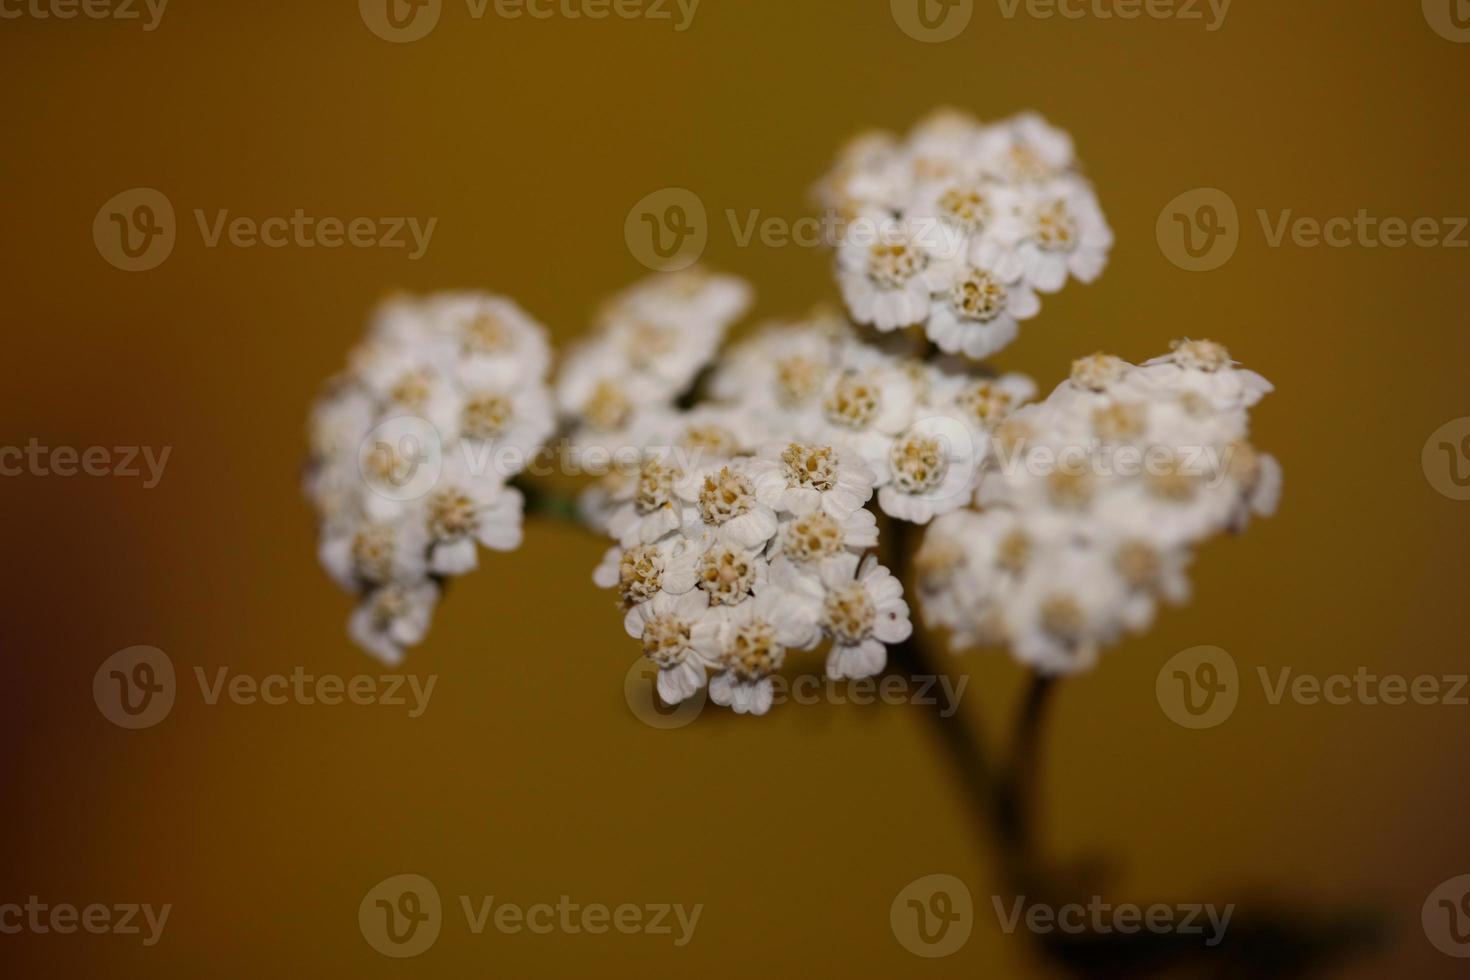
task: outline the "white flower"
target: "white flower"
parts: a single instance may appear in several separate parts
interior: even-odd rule
[[[815,510],[805,514],[784,519],[776,537],[772,540],[768,554],[773,561],[782,556],[799,565],[824,561],[848,551],[861,553],[877,545],[879,537],[876,518],[871,510],[859,508],[848,517],[840,521],[825,510]]]
[[[764,445],[755,459],[745,465],[754,482],[757,498],[776,510],[799,516],[821,509],[840,521],[849,518],[871,498],[878,477],[857,453],[838,444],[788,441]]]
[[[1251,408],[1275,388],[1257,372],[1238,368],[1225,346],[1206,340],[1181,340],[1174,343],[1170,354],[1146,362],[1132,373],[1129,382],[1148,394],[1167,393],[1197,397],[1216,413]]]
[[[1128,597],[1122,580],[1105,553],[1092,549],[1064,548],[1044,554],[1022,578],[1005,612],[1016,658],[1046,674],[1067,674],[1093,667],[1101,647],[1114,641],[1122,627],[1120,616]]]
[[[349,619],[349,634],[356,643],[386,665],[395,666],[402,662],[405,648],[417,645],[426,635],[438,597],[438,588],[431,582],[424,581],[413,585],[395,583],[383,586],[368,593]]]
[[[595,432],[608,433],[623,429],[631,420],[636,409],[642,406],[661,403],[678,395],[665,387],[643,386],[635,384],[626,365],[609,342],[601,337],[575,345],[563,355],[556,388],[556,398],[559,410]]]
[[[1091,189],[1080,180],[1070,179],[1047,185],[1044,191],[1035,192],[1008,227],[977,245],[971,259],[1008,282],[1020,278],[1040,293],[1057,293],[1066,283],[1069,275],[1084,283],[1094,282],[1105,268],[1114,238]]]
[[[774,589],[761,589],[750,602],[718,611],[720,625],[709,638],[707,651],[714,654],[723,671],[709,682],[710,699],[717,704],[731,707],[739,714],[763,715],[770,709],[773,698],[772,675],[782,668],[788,648],[808,648],[816,643],[820,635],[814,609],[790,596]]]
[[[946,378],[941,382],[943,389],[934,400],[939,414],[958,419],[970,429],[977,461],[984,457],[990,441],[989,433],[1036,394],[1035,382],[1023,374],[1009,374],[998,377],[974,377],[967,375]]]
[[[950,512],[968,504],[974,487],[979,463],[974,433],[957,419],[947,416],[931,416],[918,421],[897,438],[891,446],[878,497],[880,507],[889,517],[924,525],[938,515]]]
[[[612,493],[616,504],[607,517],[605,529],[625,547],[651,543],[698,519],[695,505],[682,501],[674,490],[685,475],[668,453],[655,453],[643,461],[635,476],[621,483]]]
[[[825,634],[833,639],[826,663],[827,676],[835,680],[871,677],[882,672],[887,660],[887,645],[902,642],[910,636],[912,629],[901,583],[871,555],[864,559],[852,554],[843,554],[817,564],[815,579],[799,574],[789,574],[782,568],[773,571],[773,576],[812,601],[820,610],[820,624]]]
[[[1073,142],[1066,132],[1050,125],[1039,114],[1027,112],[987,128],[979,136],[978,154],[987,172],[1008,181],[1021,182],[1051,178],[1070,171],[1076,164]]]
[[[829,438],[854,448],[871,470],[880,474],[886,469],[889,452],[896,437],[911,424],[920,395],[913,377],[897,365],[869,368],[850,368],[835,376],[824,394],[822,405],[825,428]]]
[[[644,279],[610,301],[604,315],[685,325],[688,329],[715,334],[718,341],[729,325],[745,314],[753,300],[753,292],[748,283],[734,276],[718,275],[697,267],[677,272],[655,274]]]
[[[663,592],[629,610],[624,620],[625,630],[633,638],[641,641],[644,653],[659,669],[656,687],[665,704],[675,705],[689,697],[705,685],[707,670],[716,667],[717,661],[703,653],[717,644],[714,634],[720,629],[721,619],[710,614],[708,595],[701,590],[692,590],[677,597]]]
[[[428,313],[434,330],[453,344],[455,371],[466,388],[511,388],[543,379],[550,368],[551,354],[546,329],[511,299],[480,293],[445,293],[430,299]]]
[[[319,551],[320,561],[335,581],[348,591],[359,591],[366,587],[418,581],[427,574],[427,534],[423,524],[406,515],[395,521],[364,521],[352,526],[332,529],[322,540]]]
[[[436,574],[449,576],[466,574],[478,567],[477,544],[499,551],[513,551],[521,545],[524,499],[519,490],[505,486],[496,474],[477,474],[458,456],[451,456],[437,485],[424,499],[421,518],[430,544],[430,570]]]
[[[465,391],[452,436],[460,442],[460,455],[480,472],[494,471],[504,480],[525,470],[555,430],[555,414],[548,391],[542,385],[479,387]]]
[[[712,536],[705,535],[690,549],[697,554],[694,571],[697,586],[709,595],[712,606],[735,606],[745,603],[769,578],[770,564],[763,554],[723,543],[712,542]]]
[[[778,522],[775,511],[756,494],[757,478],[748,460],[740,459],[699,467],[683,477],[675,486],[675,491],[680,499],[694,506],[699,523],[694,533],[713,532],[721,543],[747,550],[756,550],[764,547],[777,530]]]
[[[752,338],[728,350],[711,378],[710,391],[715,400],[740,406],[740,415],[756,429],[754,444],[811,433],[820,423],[822,395],[840,357],[837,340],[849,330],[845,319],[821,313],[798,323],[769,326]]]
[[[945,353],[964,355],[977,360],[985,358],[1007,346],[1019,334],[1019,321],[1030,319],[1040,313],[1041,303],[1031,288],[1023,279],[1005,284],[995,273],[970,265],[957,266],[936,299],[925,328],[926,334]]]
[[[729,326],[750,304],[750,289],[742,280],[692,270],[653,276],[616,297],[603,308],[595,335],[572,348],[564,359],[557,386],[558,407],[579,425],[575,440],[580,442],[584,433],[605,434],[623,431],[640,409],[667,408],[690,388],[700,371],[712,360]]]
[[[695,587],[705,546],[702,542],[672,535],[657,542],[627,548],[615,547],[608,550],[592,576],[599,587],[618,589],[624,609],[652,599],[661,592],[676,596],[686,593]]]
[[[852,316],[859,323],[872,324],[882,331],[922,323],[929,315],[931,293],[941,272],[934,251],[949,252],[945,257],[954,258],[946,244],[932,241],[937,224],[921,228],[910,223],[886,221],[879,222],[856,222],[845,231],[845,239],[838,251],[838,282]]]

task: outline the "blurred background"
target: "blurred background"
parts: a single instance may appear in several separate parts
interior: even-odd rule
[[[711,712],[674,731],[645,725],[623,694],[637,651],[590,575],[604,545],[568,526],[532,525],[523,548],[459,582],[404,671],[437,679],[429,707],[207,704],[194,675],[383,674],[344,635],[349,602],[316,566],[313,521],[297,487],[308,408],[384,292],[478,286],[514,295],[564,342],[579,335],[601,297],[646,273],[623,235],[631,208],[663,187],[690,189],[709,212],[706,263],[756,283],[759,316],[798,312],[835,295],[824,250],[740,242],[727,215],[795,221],[838,145],[866,127],[904,128],[939,104],[993,118],[1031,107],[1072,133],[1119,240],[1102,281],[1058,295],[997,362],[1052,387],[1076,357],[1103,349],[1138,361],[1180,336],[1216,338],[1279,388],[1254,414],[1255,443],[1283,460],[1288,484],[1280,515],[1199,552],[1194,600],[1059,689],[1043,767],[1041,841],[1055,860],[1101,862],[1110,899],[1375,910],[1384,928],[1375,949],[1324,971],[1339,977],[1463,976],[1421,925],[1421,907],[1440,884],[1470,871],[1466,794],[1456,766],[1470,747],[1470,706],[1269,703],[1256,672],[1463,674],[1470,502],[1451,498],[1421,452],[1440,426],[1470,414],[1470,250],[1441,247],[1273,247],[1258,216],[1434,218],[1446,237],[1470,210],[1463,3],[1359,0],[1173,5],[1174,16],[1112,17],[1128,0],[1088,0],[1077,19],[992,0],[928,9],[964,29],[940,43],[896,0],[714,0],[615,17],[508,18],[455,1],[387,14],[372,4],[175,3],[133,19],[51,16],[66,0],[5,0],[0,28],[6,446],[170,448],[163,477],[0,477],[6,528],[0,773],[12,802],[0,848],[0,902],[172,904],[161,942],[120,935],[0,934],[0,957],[15,976],[262,974],[598,976],[1058,976],[1024,936],[1003,932],[991,901],[1005,886],[923,708],[790,704],[759,721]],[[470,934],[458,902],[703,904],[693,942],[658,935]],[[291,216],[438,219],[427,249],[208,246],[195,218]],[[381,957],[358,929],[358,906],[379,881],[409,872],[433,881],[446,907],[439,941],[413,961]],[[144,731],[118,728],[93,704],[93,674],[112,653],[142,643],[165,651],[180,681],[172,713]],[[1202,644],[1226,649],[1241,670],[1240,704],[1223,725],[1189,731],[1161,711],[1154,680],[1171,656]],[[890,926],[890,906],[911,881],[951,874],[973,897],[973,933],[952,956],[917,957]],[[1238,209],[1238,248],[1212,272],[1185,271],[1155,235],[1165,205],[1196,188],[1220,188]],[[159,191],[177,214],[174,248],[155,269],[123,272],[93,239],[100,208],[132,187]],[[961,710],[994,741],[1003,738],[1026,678],[999,653],[943,661],[967,685]]]

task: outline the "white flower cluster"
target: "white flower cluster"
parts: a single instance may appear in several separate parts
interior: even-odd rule
[[[841,318],[820,313],[807,322],[775,325],[732,349],[713,376],[711,390],[719,405],[742,421],[748,438],[756,445],[789,438],[848,446],[871,472],[880,511],[894,519],[921,524],[969,503],[996,425],[1036,393],[1032,381],[1019,373],[997,377],[959,358],[923,359],[924,347],[906,335],[863,335]]]
[[[880,520],[929,526],[915,562],[926,621],[951,631],[954,646],[1005,645],[1040,672],[1061,673],[1088,668],[1104,646],[1151,623],[1159,599],[1181,602],[1189,591],[1185,570],[1194,544],[1273,510],[1282,484],[1279,465],[1250,447],[1248,410],[1272,388],[1211,341],[1180,341],[1170,355],[1136,366],[1102,354],[1076,361],[1071,378],[1040,403],[1028,377],[997,374],[976,362],[1008,344],[1045,294],[1101,274],[1113,239],[1066,135],[1030,114],[989,126],[949,112],[927,120],[902,140],[882,134],[855,142],[822,184],[822,200],[841,220],[837,275],[849,316],[822,310],[802,320],[774,324],[724,351],[725,335],[753,301],[746,282],[696,269],[651,277],[605,304],[592,335],[565,355],[553,394],[545,382],[551,359],[544,329],[508,300],[477,293],[388,302],[313,416],[308,493],[321,515],[321,559],[338,583],[362,597],[350,633],[389,663],[422,639],[444,580],[475,568],[479,545],[508,551],[520,544],[523,496],[509,484],[555,432],[606,476],[580,498],[586,523],[613,540],[593,579],[617,593],[626,628],[658,667],[657,692],[673,705],[708,687],[711,699],[742,714],[765,714],[788,653],[829,645],[825,671],[833,680],[875,676],[912,630],[902,583],[876,560]]]
[[[1079,175],[1070,137],[1032,113],[989,125],[949,110],[928,118],[902,140],[883,132],[854,140],[819,187],[819,199],[839,217],[838,282],[853,319],[886,331],[922,324],[928,337],[944,352],[985,359],[1017,337],[1020,323],[1040,313],[1039,294],[1057,293],[1070,278],[1091,283],[1104,269],[1114,238],[1089,183]]]
[[[978,510],[959,510],[934,522],[916,559],[926,623],[950,629],[955,648],[1006,644],[1021,661],[1049,674],[1084,670],[1125,631],[1140,631],[1152,623],[1158,598],[1181,603],[1190,589],[1185,573],[1193,545],[1217,533],[1242,529],[1251,513],[1272,514],[1282,486],[1279,464],[1250,446],[1248,410],[1273,388],[1261,375],[1237,367],[1224,347],[1208,341],[1180,341],[1171,354],[1136,366],[1101,353],[1075,362],[1072,375],[1043,402],[1021,408],[997,428],[976,496]]]
[[[849,392],[841,358],[861,346],[830,320],[780,327],[734,349],[710,382],[715,399],[685,410],[668,404],[646,408],[639,424],[644,441],[637,468],[616,474],[586,502],[596,524],[617,540],[593,576],[598,585],[619,590],[627,630],[659,668],[657,689],[665,703],[678,704],[708,684],[711,700],[742,713],[765,714],[773,700],[772,676],[782,668],[789,651],[807,651],[830,639],[825,671],[833,679],[870,677],[884,670],[888,645],[907,639],[911,628],[900,582],[866,552],[878,543],[877,519],[867,505],[881,481],[872,458],[888,472],[891,444],[912,418],[913,389],[896,362],[872,350],[873,389]],[[889,421],[878,425],[885,385],[893,385]],[[847,421],[829,422],[820,405],[832,402],[832,413]]]
[[[479,293],[445,293],[421,299],[394,298],[376,312],[365,340],[350,356],[348,370],[334,380],[314,410],[310,428],[312,455],[306,477],[306,493],[317,509],[321,528],[320,559],[334,580],[362,600],[348,622],[350,634],[367,651],[391,665],[425,636],[444,579],[474,570],[479,546],[509,552],[521,544],[523,497],[506,482],[526,466],[555,428],[552,400],[545,380],[551,360],[545,329],[510,300]]]
[[[745,281],[692,268],[680,273],[651,276],[605,304],[591,337],[572,347],[564,356],[555,390],[559,409],[573,424],[572,441],[579,446],[600,446],[616,449],[644,445],[655,437],[675,402],[689,391],[701,371],[713,360],[730,326],[748,310],[753,292]]]

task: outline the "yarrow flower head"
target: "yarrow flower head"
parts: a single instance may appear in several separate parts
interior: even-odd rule
[[[1190,594],[1185,572],[1194,545],[1221,532],[1243,530],[1251,515],[1274,513],[1282,484],[1279,464],[1249,445],[1247,410],[1272,389],[1261,375],[1237,368],[1221,344],[1184,340],[1168,355],[1139,366],[1102,354],[1077,360],[1070,377],[1042,403],[1021,408],[996,432],[996,451],[986,460],[974,509],[962,510],[938,519],[918,556],[920,593],[928,622],[950,629],[956,646],[1008,645],[1020,660],[1048,673],[1066,673],[1092,666],[1102,648],[1151,624],[1158,600],[1180,603]]]
[[[556,432],[560,448],[609,463],[578,499],[581,519],[610,542],[591,578],[612,593],[626,632],[657,671],[656,694],[669,705],[700,696],[743,715],[763,715],[775,704],[775,677],[809,656],[834,681],[871,677],[887,669],[890,648],[913,634],[906,585],[919,595],[927,624],[947,630],[955,647],[1007,646],[1019,660],[1048,675],[1085,669],[1125,634],[1146,629],[1161,602],[1184,602],[1194,546],[1276,508],[1282,469],[1250,444],[1248,411],[1273,389],[1216,342],[1189,338],[1138,366],[1102,352],[1076,359],[1067,378],[1039,403],[1033,381],[979,364],[1014,340],[1048,293],[1102,273],[1113,238],[1066,134],[1030,114],[986,126],[951,111],[927,119],[904,138],[871,134],[848,147],[818,191],[839,224],[835,275],[845,306],[771,323],[726,348],[726,334],[753,301],[744,281],[698,269],[650,277],[602,305],[590,337],[566,352],[551,391],[546,332],[510,300],[471,292],[389,301],[313,413],[307,491],[321,518],[321,560],[334,579],[361,599],[349,628],[361,645],[390,663],[423,639],[445,578],[473,570],[481,549],[510,550],[521,542],[523,497],[509,482]],[[907,584],[878,558],[886,546],[894,569],[908,559],[892,531],[905,523],[926,528]]]
[[[480,547],[509,552],[521,544],[523,497],[508,481],[524,469],[556,426],[545,377],[551,360],[545,330],[510,300],[485,294],[449,293],[418,299],[399,297],[387,301],[375,314],[366,339],[350,356],[348,369],[333,381],[313,412],[306,493],[316,508],[321,528],[320,559],[335,581],[361,599],[348,625],[359,645],[386,662],[395,663],[426,634],[444,580],[476,569]]]
[[[818,198],[839,220],[838,281],[853,319],[885,331],[919,325],[942,351],[983,360],[1017,338],[1021,324],[1041,312],[1038,294],[1057,293],[1070,278],[1092,283],[1104,269],[1114,239],[1089,183],[1079,174],[1070,138],[1032,113],[987,125],[955,112],[944,112],[918,125],[905,140],[873,136],[850,147],[819,186]]]

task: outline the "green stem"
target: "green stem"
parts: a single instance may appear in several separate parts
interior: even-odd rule
[[[525,499],[525,513],[527,517],[542,517],[581,526],[583,522],[576,497],[521,476],[514,479],[510,484],[522,493]]]

